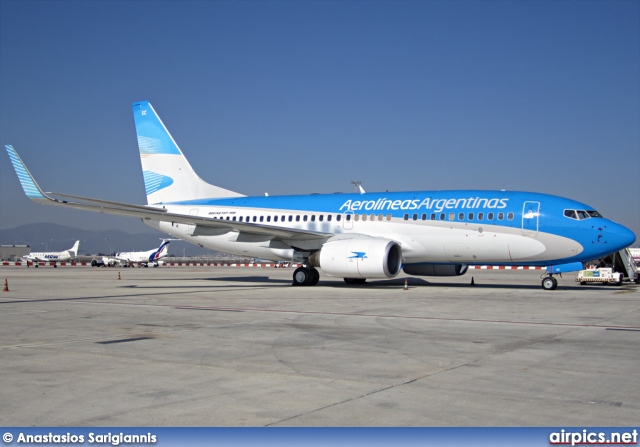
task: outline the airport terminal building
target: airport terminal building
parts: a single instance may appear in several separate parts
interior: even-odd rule
[[[20,258],[31,253],[31,247],[28,245],[0,245],[0,261],[11,261],[11,262],[20,260]]]

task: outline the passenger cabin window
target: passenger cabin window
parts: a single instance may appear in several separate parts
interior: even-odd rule
[[[300,222],[300,215],[297,215],[296,218],[296,222]]]
[[[409,219],[409,215],[408,214],[404,214],[404,219],[405,221]]]
[[[459,213],[459,217],[458,215],[460,221],[464,220],[464,213]]]
[[[477,214],[479,215],[477,216],[478,220],[483,220],[484,218],[484,213],[481,212]]]
[[[487,219],[491,221],[494,220],[494,213],[490,212],[489,214],[488,212]]]
[[[508,221],[509,220],[513,220],[514,218],[514,214],[513,212],[509,212],[507,216]]]
[[[391,221],[392,220],[392,216],[391,214],[387,214],[386,219],[387,221]]]
[[[474,218],[474,213],[469,213],[468,216],[468,220],[473,220]]]
[[[332,219],[332,216],[331,214],[327,216],[327,220],[329,223]]]
[[[504,213],[500,212],[501,213],[498,213],[497,219],[499,220],[503,220],[504,218]]]

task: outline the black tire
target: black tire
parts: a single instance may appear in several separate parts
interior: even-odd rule
[[[350,285],[360,285],[365,284],[366,280],[366,278],[344,278],[345,283],[349,284]]]
[[[311,273],[311,280],[309,285],[312,286],[314,286],[318,284],[320,277],[320,275],[317,269],[313,268],[310,269]]]
[[[293,276],[293,286],[305,286],[310,285],[312,279],[312,275],[310,270],[304,267],[299,267],[294,271]]]
[[[553,277],[547,277],[542,280],[542,288],[545,290],[555,290],[557,287],[557,280]]]

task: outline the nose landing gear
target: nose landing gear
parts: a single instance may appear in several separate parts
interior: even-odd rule
[[[556,279],[551,275],[549,274],[550,275],[546,276],[542,279],[542,288],[545,290],[554,290],[556,289],[558,284]]]

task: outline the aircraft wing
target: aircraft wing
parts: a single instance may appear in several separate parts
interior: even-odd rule
[[[204,235],[215,232],[223,235],[225,231],[237,231],[241,233],[271,236],[285,240],[326,239],[334,235],[330,233],[317,232],[299,229],[283,228],[255,223],[220,220],[212,218],[172,213],[161,207],[156,206],[136,205],[50,192],[43,192],[18,155],[14,148],[10,145],[5,145],[20,182],[27,197],[41,204],[65,206],[71,208],[80,209],[108,214],[136,217],[142,219],[178,223],[196,226],[194,230],[194,235],[200,234]],[[61,199],[66,198],[77,200],[76,202]],[[59,196],[60,200],[49,195]]]

